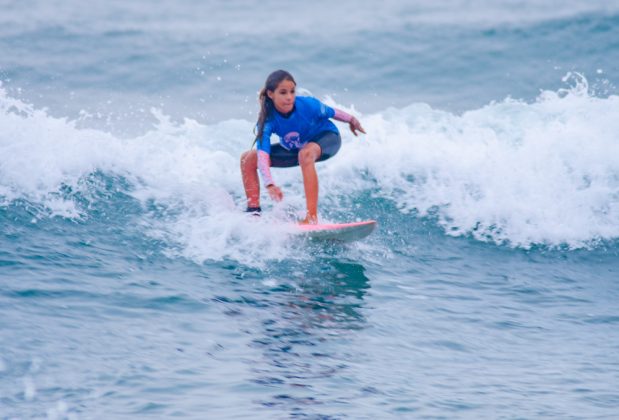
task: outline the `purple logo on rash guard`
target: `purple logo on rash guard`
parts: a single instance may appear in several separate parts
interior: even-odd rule
[[[290,132],[285,135],[283,139],[283,143],[289,148],[300,148],[302,147],[302,143],[300,138],[300,134],[297,132]]]

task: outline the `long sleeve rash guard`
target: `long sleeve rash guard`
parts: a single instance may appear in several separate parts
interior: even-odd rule
[[[279,136],[281,146],[290,151],[299,150],[309,142],[321,133],[331,131],[339,134],[337,127],[331,122],[330,118],[345,122],[351,122],[352,116],[340,110],[327,106],[315,98],[311,97],[297,96],[295,100],[295,104],[292,112],[286,117],[275,110],[264,124],[263,135],[258,141],[258,167],[265,186],[274,185],[270,172],[270,157],[271,145],[270,140],[272,133]]]

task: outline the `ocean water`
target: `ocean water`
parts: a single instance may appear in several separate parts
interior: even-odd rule
[[[259,418],[269,419],[508,418],[617,418],[619,403],[619,1],[480,0],[355,2],[198,1],[4,1],[0,4],[0,419]],[[351,244],[307,242],[293,235],[290,220],[303,214],[304,200],[299,169],[273,170],[286,198],[278,205],[263,197],[264,215],[258,219],[245,216],[238,156],[251,145],[257,110],[256,94],[269,72],[279,67],[294,73],[301,91],[357,115],[368,133],[356,139],[342,124],[343,147],[336,157],[319,165],[321,218],[330,221],[377,219],[380,228],[364,241]]]

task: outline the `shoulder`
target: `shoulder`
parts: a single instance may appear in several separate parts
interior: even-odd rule
[[[268,115],[267,116],[264,121],[265,125],[267,124],[271,124],[274,122],[276,114],[276,111],[274,111]]]
[[[328,112],[329,107],[316,98],[309,96],[301,96],[296,98],[299,101],[295,103],[299,108],[309,112],[316,113],[322,115]]]
[[[313,97],[309,96],[297,96],[295,99],[295,105],[298,105],[310,107],[319,107],[321,103],[319,100]]]
[[[309,97],[301,97],[303,105],[302,108],[304,108],[305,112],[315,115],[321,118],[331,118],[334,114],[334,110],[330,106],[326,105],[322,102],[316,98],[307,96]]]
[[[272,118],[267,118],[264,123],[262,130],[262,135],[263,139],[266,138],[270,138],[270,135],[273,133],[274,129],[274,122]]]

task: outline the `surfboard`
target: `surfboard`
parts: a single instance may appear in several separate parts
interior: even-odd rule
[[[370,235],[377,226],[377,222],[373,220],[366,220],[366,221],[347,223],[321,224],[311,225],[297,225],[297,227],[303,235],[313,240],[328,240],[344,242],[350,242],[362,239]]]

